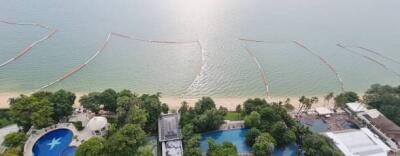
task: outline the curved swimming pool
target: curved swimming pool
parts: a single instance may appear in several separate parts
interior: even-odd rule
[[[76,148],[77,147],[73,147],[69,146],[71,142],[73,137],[73,133],[71,130],[67,129],[58,129],[51,131],[39,138],[34,145],[32,151],[34,155],[35,156],[72,156],[75,154]]]

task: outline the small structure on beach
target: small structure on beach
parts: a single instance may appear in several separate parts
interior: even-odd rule
[[[93,133],[91,134],[97,135],[101,135],[99,136],[105,135],[109,125],[106,118],[105,117],[97,116],[92,118],[91,118],[87,124],[87,128]]]
[[[389,153],[391,149],[377,136],[373,133],[367,128],[362,128],[360,129],[351,129],[340,131],[331,132],[323,133],[327,136],[333,140],[338,148],[341,150],[344,155],[349,156],[387,156]]]
[[[346,103],[347,108],[353,113],[357,113],[366,111],[367,109],[365,106],[365,104],[355,102],[353,103]]]
[[[325,107],[317,107],[316,109],[315,107],[315,112],[316,110],[317,114],[321,116],[330,117],[331,113],[332,115],[333,113],[334,112],[329,109]]]
[[[182,136],[181,131],[179,125],[179,116],[176,112],[171,114],[162,114],[159,119],[158,122],[159,141],[162,143],[162,156],[181,156],[183,155],[183,151],[182,140],[181,142]]]

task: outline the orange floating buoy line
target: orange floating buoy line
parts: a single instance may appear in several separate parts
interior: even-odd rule
[[[335,76],[340,86],[342,92],[346,91],[345,90],[344,84],[342,79],[336,68],[325,59],[321,56],[316,53],[309,48],[303,44],[297,41],[268,41],[249,39],[243,38],[239,38],[239,40],[247,42],[261,43],[276,44],[281,43],[290,44],[294,44],[300,47],[308,52],[319,59],[324,65],[326,65]],[[254,57],[253,55],[252,57]]]
[[[245,49],[252,59],[255,64],[257,65],[258,69],[259,72],[262,78],[264,85],[265,93],[265,97],[268,98],[269,96],[269,82],[268,80],[265,72],[258,60],[250,50],[246,46]]]
[[[342,79],[340,75],[337,71],[335,67],[332,65],[325,59],[324,58],[313,51],[311,50],[303,44],[299,42],[295,41],[293,41],[293,43],[301,47],[307,51],[311,54],[318,58],[321,62],[327,66],[335,75],[338,82],[340,83],[342,93],[343,92],[345,92],[344,84]]]
[[[66,79],[81,70],[97,57],[107,46],[112,36],[115,36],[131,40],[135,41],[152,43],[165,44],[185,44],[198,43],[200,46],[200,44],[198,40],[192,41],[169,41],[153,40],[149,40],[138,38],[137,38],[122,34],[113,32],[109,32],[107,36],[101,47],[88,59],[82,64],[73,69],[59,78],[52,82],[43,86],[36,90],[37,91],[39,91],[47,88]]]
[[[47,26],[41,24],[35,23],[26,23],[12,22],[4,20],[0,20],[0,24],[1,23],[12,25],[29,26],[34,26],[45,29],[50,31],[49,34],[36,41],[35,41],[17,53],[15,56],[0,64],[0,68],[5,66],[10,63],[18,59],[31,51],[31,49],[37,45],[38,44],[47,40],[53,36],[57,31],[57,30]]]
[[[383,58],[399,65],[400,65],[400,61],[398,61],[387,56],[383,55],[383,54],[371,49],[365,47],[359,46],[355,46],[358,48],[367,52],[374,54]]]
[[[398,77],[400,78],[400,74],[395,71],[392,69],[388,67],[384,64],[373,58],[363,54],[350,49],[350,47],[353,47],[351,46],[347,46],[340,44],[335,44],[339,47],[343,49],[348,52],[353,53],[360,56],[365,58],[366,59],[371,61],[380,66],[386,70],[392,73]],[[363,48],[357,47],[358,48],[362,49]]]

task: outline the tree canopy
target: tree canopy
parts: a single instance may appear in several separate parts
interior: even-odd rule
[[[105,139],[98,137],[94,137],[84,142],[77,148],[75,156],[102,156],[104,155],[105,147]]]
[[[207,152],[207,155],[210,156],[237,156],[238,153],[235,145],[230,142],[224,142],[221,144],[216,144],[213,139],[209,138],[208,140],[208,144],[209,148]]]

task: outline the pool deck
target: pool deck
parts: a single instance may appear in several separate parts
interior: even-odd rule
[[[235,121],[225,120],[225,123],[220,126],[219,130],[229,130],[238,129],[245,128],[244,122],[243,120],[237,121]]]
[[[84,141],[94,136],[88,129],[85,129],[81,131],[78,131],[72,123],[58,123],[60,124],[53,125],[49,127],[38,130],[33,130],[28,132],[29,136],[29,137],[26,142],[24,148],[24,156],[33,156],[33,154],[32,150],[34,145],[38,139],[49,132],[59,129],[68,129],[72,131],[74,135],[70,144],[70,146],[78,146]]]

